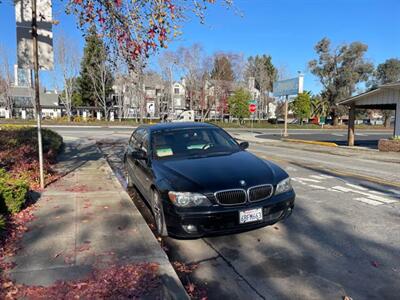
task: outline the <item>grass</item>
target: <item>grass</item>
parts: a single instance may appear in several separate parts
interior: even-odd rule
[[[80,126],[131,126],[135,127],[142,124],[133,119],[129,120],[116,121],[112,122],[104,120],[99,121],[95,119],[88,119],[87,121],[79,120],[71,122],[65,119],[57,119],[53,120],[43,120],[42,125],[62,125],[69,126],[67,125]],[[251,125],[251,121],[245,121],[241,126],[236,122],[232,122],[228,123],[219,121],[206,121],[209,123],[217,125],[224,128],[249,128],[253,127],[255,129],[283,129],[285,124],[272,124],[265,121],[255,121]],[[0,122],[0,127],[27,126],[33,126],[37,124],[34,120],[28,120],[14,119],[8,120],[2,119]],[[313,124],[306,124],[302,125],[298,124],[288,124],[288,129],[321,129],[321,126]],[[362,124],[354,126],[357,129],[367,129],[371,130],[380,129],[388,129],[381,125],[366,125]],[[336,126],[326,125],[322,129],[347,129],[347,125],[340,125]],[[151,122],[157,123],[158,121],[145,120],[144,124],[151,124]]]

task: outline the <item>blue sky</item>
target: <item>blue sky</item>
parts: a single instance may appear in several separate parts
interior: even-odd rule
[[[305,88],[314,92],[318,92],[320,88],[316,78],[307,71],[307,62],[315,57],[313,46],[317,41],[324,37],[329,37],[334,45],[358,41],[368,44],[369,48],[366,56],[373,64],[378,64],[391,57],[400,57],[400,0],[235,0],[235,7],[243,13],[242,17],[232,11],[220,6],[211,7],[208,11],[205,25],[201,25],[194,17],[188,20],[183,29],[184,35],[170,45],[170,49],[199,42],[210,55],[216,51],[241,52],[246,56],[266,53],[272,56],[274,64],[278,67],[283,66],[291,76],[296,75],[297,71],[303,71],[305,75]],[[8,49],[10,56],[13,60],[16,46],[14,12],[10,0],[6,0],[0,7],[0,44]],[[60,20],[60,24],[53,29],[55,35],[61,31],[72,36],[79,46],[83,48],[83,42],[80,31],[76,28],[74,16],[66,16],[63,12],[63,5],[62,1],[55,1],[54,6],[54,18]],[[50,74],[42,72],[41,77],[44,84],[51,88],[52,82]],[[157,59],[152,59],[154,65]]]

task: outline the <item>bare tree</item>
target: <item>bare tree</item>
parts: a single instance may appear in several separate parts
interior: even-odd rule
[[[76,50],[77,48],[73,41],[64,35],[62,33],[57,40],[56,51],[56,57],[62,78],[64,88],[60,98],[62,103],[64,104],[69,121],[71,121],[72,113],[72,101],[74,92],[77,90],[77,86],[76,79],[79,73],[79,60],[80,60],[78,52]]]
[[[107,51],[103,46],[99,51],[99,57],[92,60],[92,63],[88,67],[88,73],[92,81],[94,93],[96,100],[97,105],[101,107],[103,111],[105,119],[107,119],[109,111],[109,96],[112,85],[111,66],[107,59]]]
[[[182,69],[186,81],[186,85],[189,101],[189,107],[191,110],[196,108],[199,98],[200,93],[197,92],[201,89],[201,84],[204,73],[203,63],[205,58],[203,47],[199,44],[195,44],[189,47],[182,47],[178,49],[177,54],[179,58],[179,65]]]
[[[178,57],[176,52],[166,51],[160,57],[158,61],[161,68],[161,74],[163,78],[165,83],[164,92],[164,96],[167,102],[167,113],[175,110],[173,99],[173,90],[174,74],[178,68]]]
[[[14,101],[11,95],[12,77],[10,67],[9,58],[4,48],[0,47],[0,102],[2,98],[3,99],[5,108],[9,111],[9,117],[13,118],[12,117],[14,108]]]

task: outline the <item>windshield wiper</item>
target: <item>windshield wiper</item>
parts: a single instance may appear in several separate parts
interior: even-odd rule
[[[230,152],[225,151],[221,152],[215,152],[204,154],[193,155],[188,157],[188,159],[206,158],[208,157],[221,156],[232,154],[234,152]]]

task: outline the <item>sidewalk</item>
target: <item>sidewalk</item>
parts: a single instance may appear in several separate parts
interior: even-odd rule
[[[97,269],[102,269],[112,265],[123,265],[135,263],[155,263],[159,265],[158,271],[162,287],[151,293],[151,297],[158,297],[164,299],[188,299],[187,295],[166,255],[130,198],[117,179],[108,164],[94,144],[68,143],[58,165],[59,169],[66,175],[45,189],[37,203],[38,208],[34,213],[36,219],[28,224],[29,230],[24,236],[21,242],[21,249],[13,259],[16,265],[9,273],[10,277],[18,283],[29,285],[50,285],[59,280],[65,281],[81,279]]]

